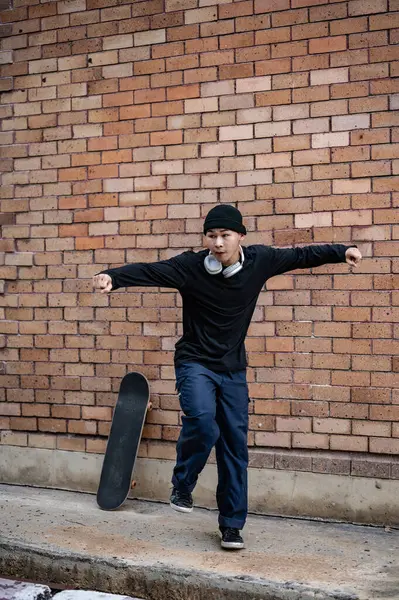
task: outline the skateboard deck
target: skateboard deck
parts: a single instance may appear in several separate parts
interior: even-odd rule
[[[103,463],[97,495],[97,503],[102,510],[115,510],[125,502],[131,488],[132,476],[140,442],[147,411],[149,407],[149,385],[147,380],[141,373],[133,372],[125,375],[121,382],[118,398],[115,408]]]

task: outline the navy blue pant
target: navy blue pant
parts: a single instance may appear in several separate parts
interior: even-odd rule
[[[248,425],[248,405],[249,401],[245,370],[232,373],[216,373],[197,363],[186,363],[176,368],[176,385],[183,413],[181,433],[177,445],[177,461],[173,474],[172,483],[178,490],[192,492],[196,484],[199,475],[206,463],[213,446],[215,445],[218,475],[218,483],[216,496],[219,513],[219,525],[241,529],[244,525],[247,514],[247,477],[248,455],[247,439]]]

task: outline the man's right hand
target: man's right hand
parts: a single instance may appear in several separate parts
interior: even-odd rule
[[[93,286],[95,289],[99,289],[101,293],[109,293],[112,289],[112,278],[107,274],[98,274],[93,277]]]

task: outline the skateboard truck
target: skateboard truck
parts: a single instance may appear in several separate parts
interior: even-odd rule
[[[153,409],[153,405],[152,401],[149,401],[147,407],[147,411],[151,411]],[[131,485],[131,489],[134,489],[136,486],[137,485],[137,481],[136,480],[132,480]]]

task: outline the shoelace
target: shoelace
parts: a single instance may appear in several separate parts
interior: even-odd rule
[[[235,537],[239,536],[239,532],[238,529],[232,528],[226,528],[224,531],[224,535],[228,537]]]
[[[190,494],[189,492],[185,492],[177,491],[176,494],[179,499],[180,500],[184,502],[191,503],[191,499]]]

